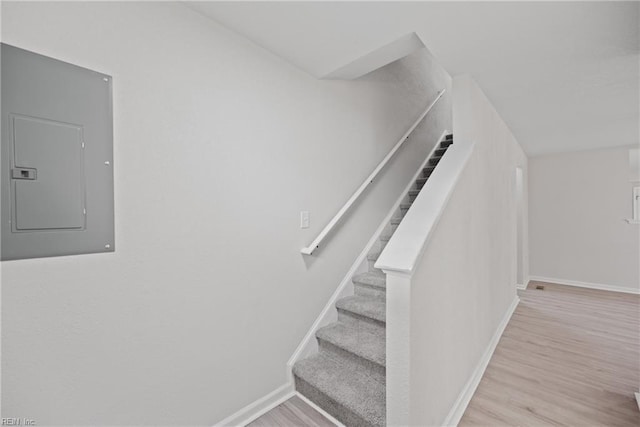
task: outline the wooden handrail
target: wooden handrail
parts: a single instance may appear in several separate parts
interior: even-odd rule
[[[426,116],[441,97],[442,97],[446,90],[443,89],[420,116],[398,142],[384,158],[367,178],[359,187],[356,191],[323,229],[313,242],[307,247],[301,249],[301,253],[307,255],[311,255],[319,246],[324,239],[338,223],[344,215],[361,195],[369,185],[371,185],[378,174],[384,167],[408,138],[413,131]]]

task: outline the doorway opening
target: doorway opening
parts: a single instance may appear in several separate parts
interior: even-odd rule
[[[517,231],[516,229],[517,240],[516,244],[517,268],[516,279],[518,288],[526,286],[524,275],[524,264],[523,260],[524,256],[524,180],[522,168],[517,167],[515,172],[516,208],[516,223]]]

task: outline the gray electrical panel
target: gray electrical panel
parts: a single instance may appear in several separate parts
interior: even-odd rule
[[[106,75],[1,43],[1,52],[1,184],[0,199],[1,221],[1,260],[8,260],[114,251],[112,92],[112,78]]]

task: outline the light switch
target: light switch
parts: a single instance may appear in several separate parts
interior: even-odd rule
[[[305,229],[305,228],[309,228],[310,219],[309,218],[309,212],[307,211],[301,211],[300,216],[300,228]]]

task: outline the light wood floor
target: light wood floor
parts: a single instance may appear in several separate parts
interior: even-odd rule
[[[247,427],[292,427],[296,426],[315,427],[335,427],[335,425],[321,414],[297,396],[293,396],[288,400],[263,415],[248,425]]]
[[[528,289],[520,292],[521,301],[508,324],[480,383],[459,425],[468,426],[640,426],[640,414],[634,395],[640,385],[640,296],[634,295],[585,289],[537,282],[531,282]],[[299,398],[293,397],[250,424],[251,427],[306,426],[333,426],[333,424]],[[535,285],[544,285],[545,290],[535,290]]]
[[[640,385],[640,296],[563,286],[531,281],[527,290],[521,291],[521,301],[505,330],[480,384],[459,426],[539,426],[556,425],[579,426],[640,426],[640,414],[634,395]],[[544,285],[545,290],[535,290],[535,285]]]

